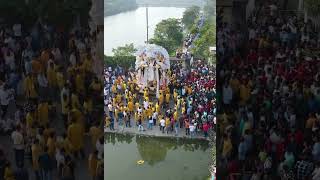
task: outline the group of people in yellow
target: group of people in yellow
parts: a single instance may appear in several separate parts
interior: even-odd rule
[[[186,114],[186,99],[187,95],[190,95],[193,91],[191,86],[185,86],[186,92],[186,96],[184,97],[180,96],[177,89],[173,88],[173,93],[170,92],[170,88],[167,86],[159,90],[159,95],[156,99],[154,91],[150,91],[148,87],[145,87],[142,92],[136,83],[136,79],[125,81],[122,76],[118,76],[114,81],[110,89],[111,96],[108,97],[109,99],[107,106],[108,106],[108,112],[106,118],[106,127],[110,127],[111,130],[114,130],[114,120],[118,121],[119,125],[121,125],[123,119],[126,123],[126,127],[131,127],[130,121],[134,119],[137,126],[141,125],[151,119],[154,121],[153,125],[160,124],[160,120],[164,118],[166,129],[171,125],[171,121],[170,117],[165,115],[166,110],[171,109],[173,110],[172,114],[175,122],[178,122],[180,115]],[[176,82],[176,77],[174,73],[170,77],[170,81],[174,83]]]
[[[57,47],[40,49],[40,54],[33,57],[30,62],[31,68],[25,70],[22,76],[23,95],[22,100],[24,108],[17,109],[16,114],[20,113],[19,122],[12,138],[16,147],[17,141],[22,148],[16,151],[23,150],[25,155],[30,152],[32,165],[35,175],[35,179],[47,179],[43,176],[50,176],[48,179],[55,177],[52,173],[53,168],[57,167],[59,179],[75,179],[75,170],[79,164],[77,162],[80,155],[88,158],[88,164],[82,165],[88,168],[88,173],[94,179],[103,178],[103,158],[99,157],[96,146],[97,142],[103,137],[103,122],[97,114],[103,111],[96,103],[102,101],[103,82],[99,78],[93,71],[93,60],[90,49],[84,48],[79,48],[77,44],[80,38],[74,35],[70,35],[66,49],[61,50],[62,58],[57,59],[53,52]],[[15,179],[13,173],[13,166],[8,165],[5,171],[3,179],[7,180],[11,180]],[[45,161],[51,164],[49,168],[42,161],[47,154],[50,159]],[[86,136],[89,136],[91,143],[86,143]],[[19,162],[16,166],[21,168],[24,163]],[[89,148],[90,154],[85,153]],[[90,46],[89,41],[85,46]],[[21,161],[24,161],[24,154]],[[65,125],[61,127],[60,124]]]

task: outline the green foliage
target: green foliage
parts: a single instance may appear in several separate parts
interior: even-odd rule
[[[309,13],[313,15],[320,15],[320,1],[318,0],[306,0],[304,1],[307,8],[308,12]]]
[[[163,20],[159,23],[156,26],[156,28],[154,34],[154,38],[150,39],[149,43],[159,45],[163,47],[167,50],[170,55],[174,54],[177,48],[181,46],[183,38],[182,28],[181,23],[178,19],[170,18],[169,19]]]
[[[200,57],[208,59],[210,57],[212,57],[212,55],[209,49],[209,47],[214,46],[216,46],[216,34],[215,23],[212,21],[206,21],[203,27],[200,31],[200,36],[194,43],[194,47],[192,50],[193,54],[197,57]]]
[[[106,67],[112,66],[110,67],[116,67],[118,65],[122,67],[127,68],[134,67],[135,65],[135,60],[136,60],[135,56],[105,56],[104,59],[104,63]]]
[[[113,47],[112,51],[114,54],[114,56],[133,56],[135,51],[136,51],[135,47],[134,47],[133,43],[129,44],[124,45],[126,46],[114,48]]]
[[[105,0],[104,2],[105,10],[104,15],[109,16],[114,15],[119,13],[128,11],[133,10],[134,10],[139,7],[138,6],[136,2],[136,0]]]
[[[182,21],[183,25],[184,23],[185,28],[190,30],[192,27],[196,19],[198,19],[200,12],[200,7],[196,6],[193,6],[184,11]]]

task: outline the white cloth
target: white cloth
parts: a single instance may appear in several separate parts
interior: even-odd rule
[[[11,136],[12,140],[13,140],[14,148],[17,149],[24,149],[24,141],[23,136],[20,132],[16,131],[14,131]]]
[[[230,86],[225,87],[224,85],[223,90],[223,100],[224,104],[230,104],[230,103],[232,99],[233,94],[232,89]]]
[[[99,139],[96,144],[96,148],[98,152],[98,159],[102,159],[103,154],[104,150],[104,144],[100,144],[100,143]]]
[[[163,127],[165,127],[165,120],[163,119],[160,120],[160,125]]]
[[[21,28],[21,24],[14,24],[12,30],[13,28],[14,35],[18,37],[20,37],[22,35]]]
[[[43,87],[47,87],[48,86],[48,82],[46,78],[43,74],[38,74],[37,78],[39,85],[39,86]]]

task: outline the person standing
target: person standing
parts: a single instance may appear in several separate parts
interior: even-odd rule
[[[165,127],[165,122],[164,118],[161,118],[160,123],[160,132],[161,130],[163,134],[164,133]]]
[[[48,147],[46,147],[45,146],[44,151],[39,157],[39,161],[38,159],[39,162],[41,174],[41,179],[44,180],[50,180],[54,179],[52,177],[52,172],[53,168],[52,165],[53,163],[48,151]]]
[[[148,121],[148,129],[152,130],[152,127],[154,122],[151,116],[149,116]]]
[[[24,148],[24,136],[23,138],[21,127],[20,128],[19,124],[13,132],[11,136],[12,140],[13,140],[14,148],[15,157],[16,165],[17,167],[22,168],[24,165]]]
[[[1,118],[3,121],[6,115],[8,110],[8,106],[10,101],[8,89],[7,90],[6,84],[3,83],[0,87],[0,100],[2,115],[1,113]]]
[[[190,132],[190,136],[192,139],[195,135],[195,127],[193,123],[191,123],[189,127]]]
[[[33,170],[35,174],[36,180],[40,180],[41,175],[40,177],[39,161],[38,161],[40,154],[42,150],[41,149],[41,145],[40,147],[39,141],[37,138],[33,143],[31,147],[32,159],[32,164]]]

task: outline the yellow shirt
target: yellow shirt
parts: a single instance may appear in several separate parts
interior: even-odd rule
[[[32,165],[34,170],[39,170],[39,164],[38,160],[40,155],[42,151],[40,145],[33,144],[31,148],[32,154]]]
[[[88,160],[88,164],[89,162],[88,166],[89,172],[91,176],[96,176],[96,172],[98,163],[98,159],[97,158],[94,154],[90,154]]]
[[[74,123],[70,125],[69,126],[67,132],[68,136],[68,140],[69,138],[71,144],[74,151],[78,151],[83,147],[84,143],[83,141],[84,137],[84,130],[82,126],[78,123]]]
[[[65,82],[62,72],[57,72],[56,74],[57,84],[60,89],[62,89],[63,86]]]
[[[29,111],[26,116],[26,124],[27,128],[31,128],[33,123],[34,123],[34,121],[33,117]]]
[[[84,77],[80,74],[78,74],[77,73],[75,82],[76,86],[77,92],[82,93],[83,93],[85,89],[84,84]]]
[[[178,94],[177,91],[174,91],[173,97],[174,95],[174,100],[178,100],[177,99]]]
[[[73,110],[75,108],[79,108],[80,107],[80,103],[77,95],[76,94],[72,94],[71,99],[72,102],[71,103]]]
[[[48,83],[49,87],[56,87],[57,83],[57,79],[56,78],[57,76],[55,71],[53,70],[55,69],[50,68],[49,67],[47,71],[47,75]]]
[[[49,137],[47,141],[48,153],[51,157],[54,157],[56,149],[55,142],[55,140],[53,138]]]
[[[86,72],[92,72],[92,61],[90,59],[86,58],[85,59],[83,63],[83,67]]]
[[[156,103],[155,107],[155,111],[159,113],[160,113],[160,107],[158,103]]]
[[[102,136],[103,136],[103,131],[99,128],[94,126],[90,128],[89,133],[91,137],[93,147],[97,146],[96,145],[97,140]]]
[[[173,115],[175,121],[178,120],[178,112],[176,110]]]
[[[165,124],[167,128],[170,124],[170,119],[167,117],[166,116],[165,123]]]
[[[47,124],[49,122],[48,113],[49,115],[49,110],[48,103],[42,103],[38,105],[38,116],[40,124],[43,125]]]
[[[31,77],[26,77],[24,81],[24,88],[25,94],[27,98],[36,98],[37,96],[36,90],[33,78]]]
[[[15,176],[13,171],[12,168],[8,167],[6,167],[4,173],[4,180],[15,180]]]
[[[166,95],[166,103],[169,103],[170,99],[170,94],[168,92]]]
[[[130,112],[133,112],[134,110],[134,106],[132,101],[129,101],[128,104],[128,108]]]
[[[229,139],[225,139],[223,143],[223,147],[222,156],[224,157],[230,153],[232,149],[232,144],[230,139],[228,138]]]
[[[69,107],[68,106],[69,102],[68,98],[65,100],[62,99],[61,104],[61,113],[65,115],[67,115],[69,111]]]
[[[249,100],[250,94],[250,89],[244,85],[241,85],[240,88],[240,95],[241,103],[244,104]]]
[[[85,101],[83,106],[84,108],[85,113],[91,113],[93,109],[93,106],[91,98],[90,100],[87,100]]]

